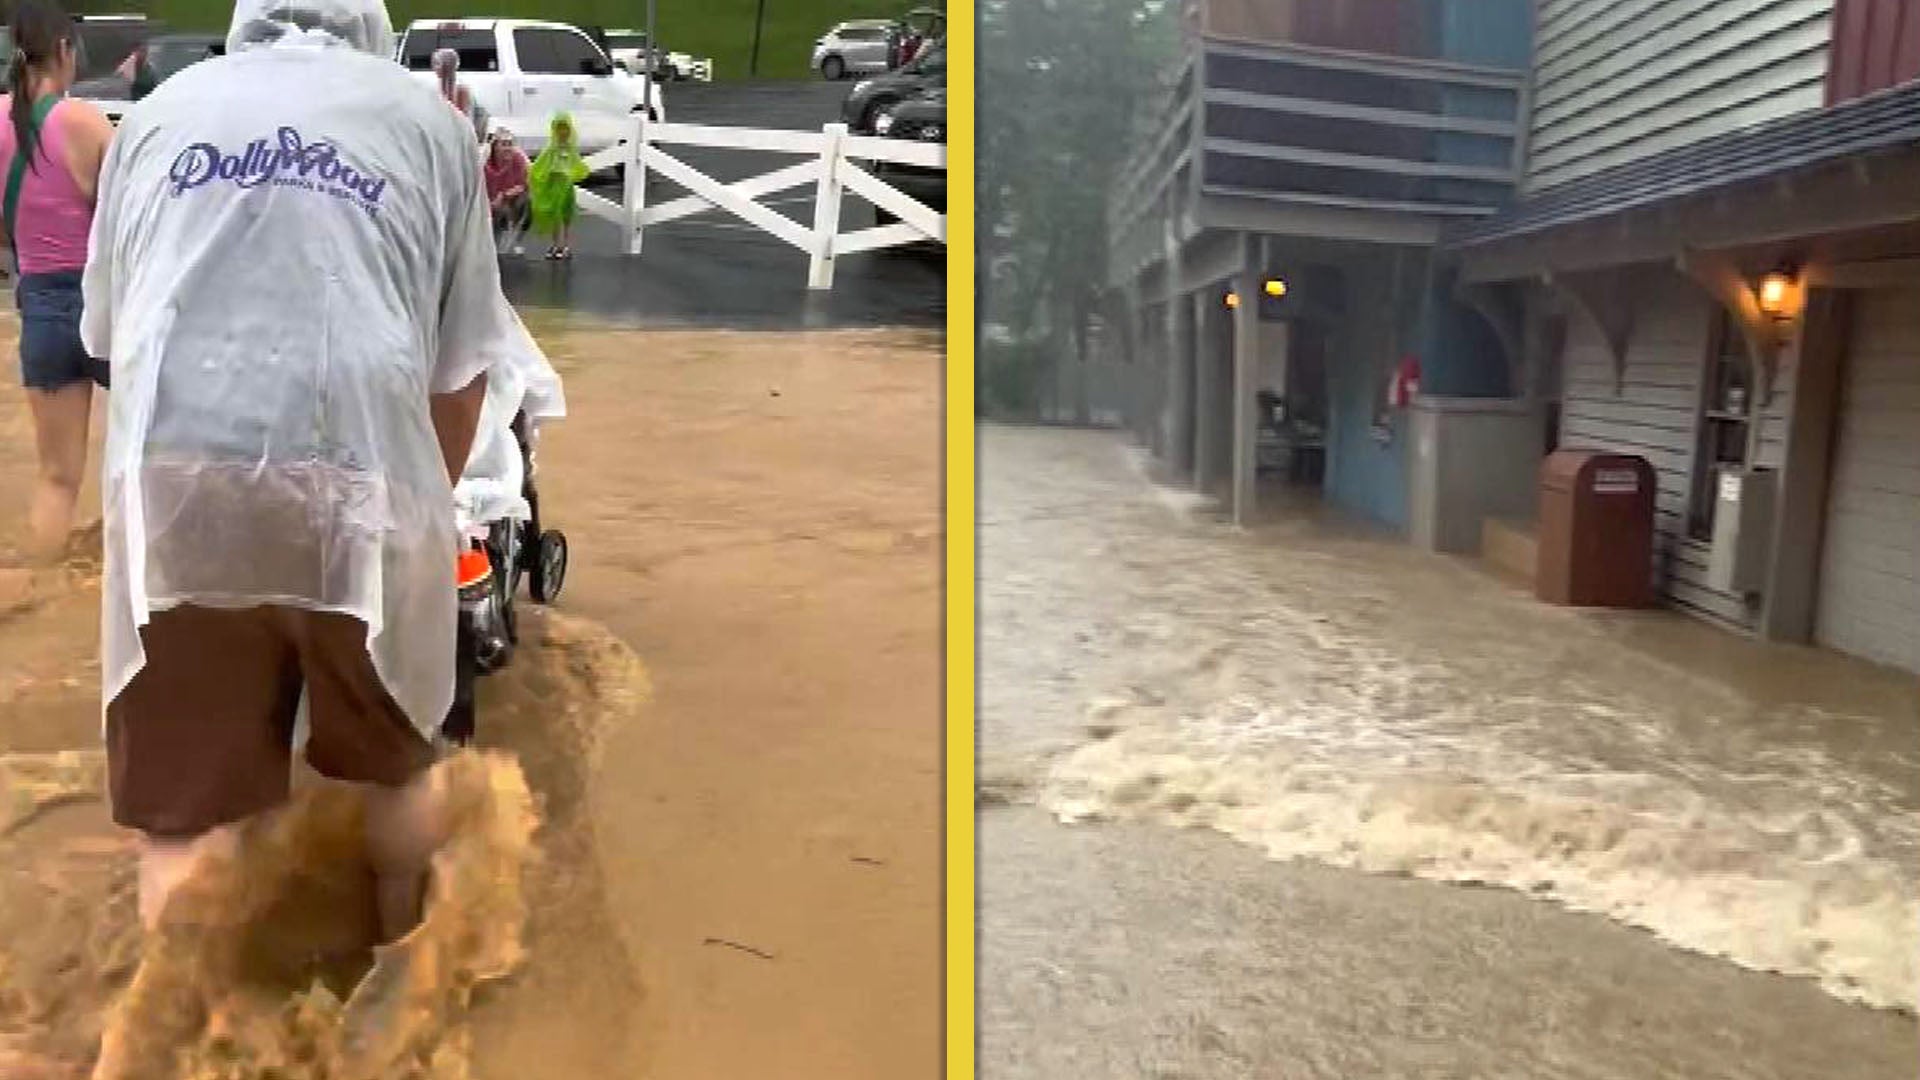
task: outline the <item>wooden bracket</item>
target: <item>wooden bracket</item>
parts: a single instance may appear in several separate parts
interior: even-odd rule
[[[1745,276],[1730,258],[1715,253],[1684,251],[1676,260],[1677,268],[1698,284],[1727,311],[1743,340],[1756,377],[1756,401],[1763,406],[1771,404],[1781,348],[1781,332],[1775,321],[1761,310],[1756,292]]]
[[[1517,289],[1506,283],[1473,284],[1457,282],[1454,289],[1455,299],[1479,315],[1493,332],[1504,354],[1511,380],[1510,385],[1515,394],[1521,393],[1527,385],[1526,361],[1523,343],[1523,310]]]
[[[1631,339],[1636,315],[1633,294],[1633,267],[1624,267],[1595,271],[1545,275],[1544,282],[1561,296],[1600,333],[1609,350],[1613,362],[1616,396],[1624,391],[1627,348]]]

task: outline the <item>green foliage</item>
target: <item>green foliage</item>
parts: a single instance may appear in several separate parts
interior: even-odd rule
[[[983,318],[1006,328],[1015,339],[1081,343],[1107,280],[1108,199],[1125,159],[1138,144],[1146,115],[1164,100],[1161,78],[1170,67],[1178,41],[1174,14],[1158,0],[982,0],[977,93],[977,214],[980,258],[988,270],[980,301]]]
[[[767,0],[760,54],[759,78],[805,78],[813,42],[833,24],[850,18],[894,17],[923,4],[917,0]],[[667,48],[713,58],[718,79],[742,79],[747,77],[758,0],[656,0],[659,38]],[[645,28],[646,0],[388,0],[389,10],[397,29],[418,18],[494,16],[536,18],[613,28]],[[70,4],[72,10],[116,13],[145,12],[179,30],[225,31],[233,9],[232,0],[150,0],[120,4],[109,0],[83,0]]]
[[[1043,388],[1053,374],[1052,351],[1040,343],[990,344],[979,349],[976,357],[977,413],[982,416],[1009,417],[1031,417],[1038,414],[1044,401]]]

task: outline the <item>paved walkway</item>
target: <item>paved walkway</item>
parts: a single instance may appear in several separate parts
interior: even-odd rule
[[[531,256],[503,259],[503,281],[516,304],[568,310],[626,324],[773,330],[903,326],[936,329],[945,323],[944,248],[897,249],[841,258],[832,291],[807,290],[808,256],[726,212],[714,211],[647,231],[643,256],[627,258],[618,230],[600,219],[582,215],[574,261],[556,264],[540,259],[537,238],[528,238]],[[839,119],[839,106],[852,84],[815,81],[795,84],[679,84],[667,89],[671,122],[813,131]],[[729,182],[774,170],[799,160],[787,154],[669,146],[669,152],[708,175]],[[762,200],[778,212],[811,227],[815,192],[804,186]],[[864,200],[848,195],[843,206],[842,229],[848,231],[870,220],[872,211]],[[654,204],[684,194],[675,184],[656,177],[648,197]],[[617,184],[600,190],[616,201],[622,196]]]

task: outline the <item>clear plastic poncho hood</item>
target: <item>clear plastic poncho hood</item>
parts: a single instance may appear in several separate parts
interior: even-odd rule
[[[225,46],[230,53],[251,48],[289,45],[311,47],[343,46],[381,57],[392,57],[396,41],[386,6],[379,0],[238,0]]]

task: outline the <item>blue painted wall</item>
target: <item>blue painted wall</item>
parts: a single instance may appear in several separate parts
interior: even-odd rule
[[[1440,52],[1444,58],[1463,63],[1520,69],[1527,67],[1531,58],[1531,0],[1437,0],[1439,6],[1437,23],[1441,37]]]
[[[1327,500],[1351,513],[1400,532],[1407,528],[1408,421],[1404,410],[1393,410],[1386,416],[1390,438],[1383,442],[1374,435],[1373,424],[1399,355],[1362,356],[1349,344],[1335,344],[1328,357]],[[1477,314],[1451,300],[1451,281],[1441,277],[1407,288],[1397,316],[1402,320],[1398,339],[1422,361],[1422,391],[1445,396],[1508,396],[1513,390],[1499,344]],[[1426,24],[1438,37],[1434,50],[1441,57],[1462,63],[1525,70],[1531,62],[1531,0],[1427,0]],[[1444,109],[1451,114],[1484,118],[1517,118],[1513,95],[1465,86],[1445,89]],[[1437,136],[1437,159],[1457,164],[1498,165],[1508,162],[1511,145],[1480,136]]]
[[[1457,397],[1510,397],[1516,390],[1498,339],[1479,314],[1452,299],[1452,277],[1446,276],[1429,283],[1423,296],[1420,319],[1414,335],[1415,347],[1422,369],[1422,392],[1434,396]]]
[[[1386,375],[1349,362],[1336,362],[1329,367],[1329,422],[1325,495],[1330,502],[1357,516],[1398,531],[1405,530],[1407,509],[1404,417],[1396,413],[1390,421],[1393,438],[1384,445],[1377,441],[1372,431],[1375,408]]]

